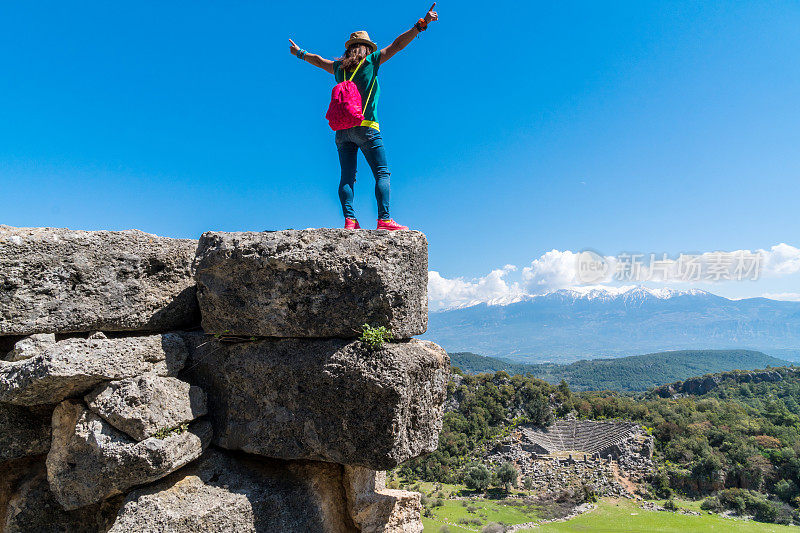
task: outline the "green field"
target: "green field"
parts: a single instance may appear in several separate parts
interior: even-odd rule
[[[566,522],[551,523],[522,531],[535,532],[658,532],[670,533],[699,532],[752,533],[800,533],[800,527],[774,525],[705,514],[693,516],[661,511],[645,511],[635,502],[627,500],[601,500],[596,509]],[[472,514],[457,500],[447,500],[444,506],[435,509],[433,518],[423,518],[424,533],[438,533],[442,525],[446,523],[452,533],[460,533],[480,531],[481,527],[489,522],[502,522],[506,524],[517,524],[535,520],[535,515],[522,512],[518,508],[506,505],[501,502],[482,500],[470,500],[468,504],[476,508]],[[482,524],[457,525],[461,518],[481,519]],[[699,510],[698,502],[680,502],[680,506],[687,509]]]
[[[440,527],[447,522],[451,532],[478,531],[486,524],[492,522],[501,522],[507,524],[517,524],[529,522],[536,519],[535,514],[526,512],[522,509],[490,500],[473,499],[469,500],[446,500],[442,507],[435,508],[433,518],[423,518],[424,529],[425,533],[432,532],[438,532]],[[466,525],[458,525],[461,519],[471,520],[476,522]],[[462,502],[467,502],[467,507],[463,506]],[[474,509],[473,513],[467,510]]]

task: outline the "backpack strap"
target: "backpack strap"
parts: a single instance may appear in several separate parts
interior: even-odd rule
[[[370,84],[370,88],[367,99],[365,100],[364,105],[362,110],[362,114],[365,112],[367,104],[369,101],[377,77],[375,76]],[[365,61],[366,57],[361,60],[356,68],[353,72],[348,81],[352,81],[356,73],[363,63]],[[347,79],[346,78],[346,71],[343,70],[343,78]]]
[[[367,103],[368,103],[371,96],[372,91],[374,87],[375,82],[378,76],[374,76],[372,82],[370,85],[370,88],[367,99],[365,100],[364,105],[362,110],[362,114],[364,114],[366,109]]]
[[[360,62],[349,79],[348,81],[352,81],[353,78],[360,67],[363,63],[365,61],[366,57],[364,57]]]

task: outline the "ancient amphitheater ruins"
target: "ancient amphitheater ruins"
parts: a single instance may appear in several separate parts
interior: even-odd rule
[[[490,463],[513,462],[520,472],[521,481],[527,488],[544,491],[556,491],[580,484],[592,485],[599,494],[615,496],[631,496],[636,485],[652,472],[653,437],[647,434],[641,426],[624,422],[561,419],[546,427],[522,425],[489,452],[487,458]]]

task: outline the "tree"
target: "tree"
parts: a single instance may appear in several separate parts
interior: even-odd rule
[[[489,486],[491,475],[488,469],[482,463],[469,468],[465,476],[464,481],[467,487],[476,491],[485,491]]]
[[[774,487],[774,493],[782,500],[788,502],[792,500],[795,495],[798,491],[797,485],[791,480],[782,479],[776,483]]]
[[[513,485],[516,484],[518,473],[513,464],[509,462],[502,463],[496,472],[496,474],[499,482],[503,484],[504,489],[507,493]]]
[[[571,396],[571,392],[567,383],[565,379],[562,379],[558,386],[558,390],[563,394],[565,398],[569,398]]]

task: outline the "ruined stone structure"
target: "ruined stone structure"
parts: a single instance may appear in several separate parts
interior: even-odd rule
[[[0,226],[0,532],[210,532],[422,532],[419,494],[386,489],[381,471],[437,448],[450,365],[448,355],[433,343],[410,338],[426,329],[427,241],[419,232],[315,230],[250,233],[207,233],[198,241],[160,238],[137,231],[93,232]],[[390,327],[394,340],[374,350],[356,340],[364,324]]]
[[[631,488],[653,473],[652,453],[654,441],[640,426],[631,423],[562,419],[554,422],[551,426],[541,427],[526,425],[520,426],[508,437],[489,452],[487,458],[490,463],[512,462],[516,465],[526,486],[537,491],[558,491],[573,485],[584,484],[593,486],[599,494],[613,496],[631,496]]]

